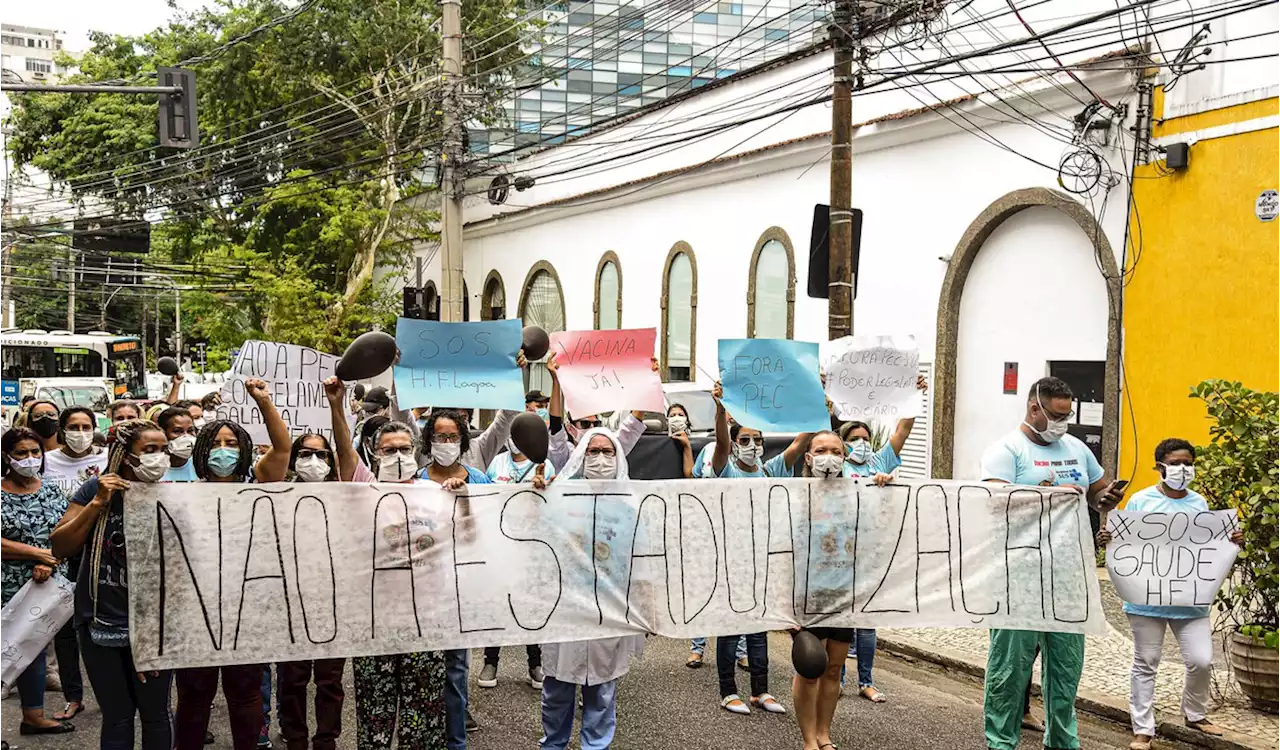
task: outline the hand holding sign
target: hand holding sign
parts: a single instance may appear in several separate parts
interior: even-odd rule
[[[220,394],[222,402],[217,408],[218,418],[236,421],[245,427],[256,444],[270,444],[261,408],[264,403],[273,403],[294,436],[311,431],[331,438],[332,426],[331,411],[332,403],[326,396],[324,382],[335,374],[338,357],[309,348],[295,345],[251,340],[243,343],[232,369],[232,377],[223,387]]]
[[[739,424],[764,431],[797,432],[811,432],[830,428],[830,422],[819,377],[817,344],[778,339],[721,339],[719,343],[719,362],[723,395],[720,401]]]
[[[1122,600],[1139,605],[1208,607],[1212,604],[1238,553],[1236,511],[1171,512],[1113,511],[1107,515],[1107,528],[1098,533],[1099,542],[1106,542],[1108,573]]]
[[[824,344],[825,390],[833,405],[836,416],[843,420],[869,421],[879,419],[895,423],[900,419],[916,417],[920,409],[921,378],[918,373],[919,351],[913,336],[850,336]]]
[[[568,411],[575,415],[587,415],[627,409],[663,412],[665,404],[653,354],[656,333],[654,329],[557,332],[551,336],[551,344]]]

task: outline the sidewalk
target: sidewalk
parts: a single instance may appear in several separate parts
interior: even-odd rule
[[[1179,706],[1183,681],[1184,667],[1173,636],[1167,633],[1164,652],[1157,676],[1156,701],[1159,736],[1215,748],[1275,749],[1280,732],[1277,716],[1253,709],[1235,685],[1219,642],[1215,643],[1215,674],[1209,719],[1228,732],[1225,738],[1215,739],[1185,728]],[[1109,633],[1104,637],[1086,636],[1085,665],[1077,700],[1077,707],[1127,724],[1132,639],[1118,599],[1104,569],[1098,569]],[[878,633],[879,647],[976,675],[984,675],[988,648],[988,631],[979,629],[879,629]],[[1038,659],[1032,681],[1038,694],[1040,682]]]

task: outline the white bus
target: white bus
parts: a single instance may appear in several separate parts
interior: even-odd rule
[[[146,398],[144,351],[139,337],[98,332],[79,334],[57,331],[6,329],[0,332],[0,405],[7,416],[27,396],[51,400],[62,408],[76,404],[88,406],[102,412],[110,401],[127,397]]]

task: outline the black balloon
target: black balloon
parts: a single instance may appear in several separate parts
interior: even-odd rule
[[[171,357],[161,357],[157,362],[157,367],[160,373],[170,377],[177,374],[180,368],[176,360]]]
[[[826,650],[821,641],[811,631],[803,630],[794,636],[792,648],[792,661],[796,672],[801,676],[807,679],[818,679],[825,672],[828,662]]]
[[[550,345],[549,337],[545,330],[538,326],[530,325],[524,327],[522,338],[522,348],[526,359],[532,361],[540,360],[546,355]]]
[[[535,464],[543,463],[547,458],[549,442],[549,436],[547,426],[537,413],[525,412],[516,417],[513,421],[510,432],[511,438],[518,450]]]
[[[359,336],[347,347],[335,368],[335,374],[340,380],[348,381],[372,378],[387,370],[393,364],[398,352],[394,338],[385,332],[377,331],[370,331]]]

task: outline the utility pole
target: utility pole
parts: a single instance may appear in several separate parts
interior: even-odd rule
[[[70,333],[75,333],[76,311],[76,283],[77,267],[75,251],[69,247],[67,254],[67,259],[70,272],[68,290],[67,329]]]
[[[175,283],[174,287],[175,315],[175,331],[174,335],[175,345],[175,358],[180,364],[182,361],[182,342],[181,319],[180,296],[180,291]]]
[[[444,85],[443,116],[444,138],[442,165],[442,209],[441,254],[442,276],[440,321],[461,322],[463,309],[462,200],[463,187],[461,169],[462,149],[459,87],[462,73],[461,24],[461,0],[442,0],[442,74]]]
[[[854,53],[859,31],[856,18],[855,0],[835,0],[832,26],[829,31],[834,50],[834,81],[832,105],[831,158],[829,209],[828,324],[829,338],[833,340],[851,334],[853,329],[853,311],[851,265],[852,249],[852,98]]]

